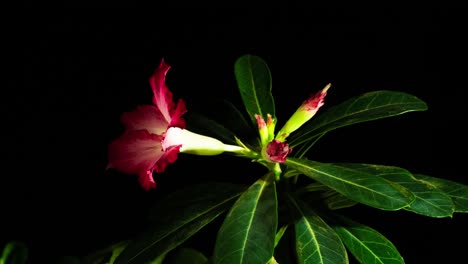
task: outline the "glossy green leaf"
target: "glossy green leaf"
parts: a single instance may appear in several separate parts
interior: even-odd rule
[[[405,188],[397,184],[376,176],[366,168],[355,168],[347,166],[343,166],[338,164],[330,164],[322,163],[305,159],[287,158],[286,165],[301,172],[305,175],[335,190],[348,198],[364,204],[384,210],[397,210],[407,206],[412,203],[415,198],[414,195]],[[407,173],[403,169],[400,173]]]
[[[414,174],[415,177],[423,182],[436,188],[443,192],[451,198],[453,202],[455,212],[468,213],[468,186],[453,181],[440,178],[433,177],[421,174]]]
[[[432,185],[419,180],[416,178],[409,172],[401,173],[403,169],[391,166],[381,166],[361,164],[348,164],[354,168],[359,167],[359,169],[365,168],[366,169],[373,172],[377,176],[382,177],[392,182],[394,182],[404,187],[413,193],[416,199],[408,206],[404,209],[412,212],[431,217],[452,217],[454,210],[454,205],[451,198],[449,196]]]
[[[351,207],[358,204],[358,202],[354,201],[339,193],[335,193],[335,194],[328,197],[324,200],[325,203],[330,210],[334,210],[346,208]]]
[[[207,257],[200,252],[194,249],[190,248],[185,248],[185,247],[179,249],[167,256],[163,263],[164,264],[204,264],[208,263],[208,261]]]
[[[267,263],[273,255],[277,225],[277,200],[274,174],[268,173],[253,184],[242,194],[231,208],[222,225],[218,233],[214,252],[213,261],[216,264],[249,263]]]
[[[344,218],[339,218],[344,224],[340,226],[336,225],[333,228],[340,237],[346,247],[360,263],[387,264],[403,264],[404,260],[394,245],[390,241],[377,231],[369,227]]]
[[[29,251],[27,247],[23,242],[17,241],[11,241],[6,244],[3,249],[2,255],[0,259],[0,263],[3,264],[22,264],[27,263]]]
[[[372,120],[380,119],[403,114],[408,112],[417,111],[422,111],[427,110],[427,106],[423,101],[412,95],[406,93],[394,91],[384,91],[379,91],[369,92],[362,95],[351,98],[342,103],[332,107],[319,114],[298,130],[289,140],[290,146],[294,147],[300,144],[311,140],[328,132],[337,128]]]
[[[161,200],[156,206],[152,208],[150,215],[152,222],[152,226],[139,237],[131,242],[116,259],[115,263],[144,263],[155,259],[165,254],[180,245],[221,214],[228,209],[245,188],[242,186],[224,183],[206,183],[197,185],[185,187]]]
[[[260,57],[252,55],[244,55],[235,61],[235,75],[242,99],[248,113],[255,125],[256,123],[254,115],[259,114],[266,120],[268,113],[275,117],[275,113],[274,100],[271,91],[272,87],[271,78],[271,74],[267,64]]]
[[[187,120],[191,120],[187,124],[187,129],[193,132],[212,137],[216,138],[220,140],[226,144],[237,144],[235,140],[236,135],[228,129],[219,123],[201,114],[192,112],[190,115],[187,115]]]
[[[331,227],[326,224],[319,215],[316,214],[313,210],[306,206],[303,202],[292,197],[288,196],[293,211],[296,218],[295,220],[296,252],[298,259],[298,263],[303,264],[333,264],[348,263],[348,259],[346,251],[339,237]]]

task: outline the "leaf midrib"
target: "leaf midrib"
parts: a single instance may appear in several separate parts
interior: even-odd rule
[[[346,232],[351,238],[356,241],[370,253],[375,257],[373,258],[379,261],[379,263],[385,264],[385,262],[381,261],[380,257],[379,257],[375,254],[374,253],[365,243],[360,240],[351,232],[345,228],[342,228],[342,231]]]
[[[334,179],[336,179],[345,183],[347,183],[369,191],[373,193],[380,194],[381,196],[388,197],[393,197],[388,195],[387,195],[384,193],[378,192],[361,185],[356,184],[352,182],[347,181],[341,178],[333,176],[333,175],[317,170],[311,167],[305,165],[301,163],[296,162],[290,159],[288,159],[287,162],[291,162],[302,167],[309,169],[318,173],[326,175]],[[355,171],[355,170],[348,168],[344,168],[350,170]],[[394,189],[395,191],[397,190],[395,189]]]
[[[249,67],[248,68],[248,72],[249,76],[248,80],[250,81],[252,85],[250,86],[253,90],[252,96],[253,95],[255,101],[255,105],[258,111],[258,115],[259,113],[262,117],[264,116],[260,107],[260,102],[259,102],[256,90],[256,87],[253,75],[253,67],[251,61],[251,56],[248,56],[247,58]]]
[[[313,238],[314,243],[318,246],[319,245],[315,232],[312,228],[309,221],[308,222],[307,218],[304,213],[294,199],[295,198],[289,197],[298,211],[305,220],[307,228],[310,232]],[[320,263],[323,263],[323,256],[320,250],[317,250],[320,259]]]
[[[410,104],[405,104],[401,102],[397,103],[395,103],[383,105],[377,107],[371,108],[366,107],[366,108],[359,111],[353,112],[352,113],[348,115],[347,109],[344,114],[345,115],[338,118],[332,119],[327,119],[322,122],[322,125],[319,124],[319,125],[299,136],[296,140],[292,140],[291,143],[294,143],[294,147],[302,143],[307,140],[301,140],[301,141],[297,143],[294,141],[298,141],[302,138],[303,138],[328,124],[336,122],[346,118],[352,117],[354,116],[370,110],[378,110],[381,108],[389,107],[393,107],[399,105],[408,105]],[[408,112],[419,111],[425,110],[425,108],[420,108],[416,109],[410,109],[390,115],[384,117],[389,117],[397,115],[400,115]],[[362,122],[371,120],[380,119],[381,118],[376,118],[374,119],[364,120],[360,122]],[[410,103],[413,104],[421,104],[417,102],[413,102],[415,103]],[[331,130],[327,130],[322,133],[330,132],[329,131]],[[344,127],[347,124],[343,124]]]
[[[252,213],[252,214],[249,220],[245,238],[242,244],[242,248],[241,255],[240,260],[241,260],[240,264],[242,264],[245,252],[245,248],[250,232],[250,231],[254,217],[254,213]],[[257,196],[255,200],[255,205],[252,211],[252,212],[255,212],[258,205],[258,202],[265,187],[267,183],[265,180],[262,184]]]

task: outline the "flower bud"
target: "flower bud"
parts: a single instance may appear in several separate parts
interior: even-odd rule
[[[261,145],[264,146],[268,143],[269,134],[267,125],[264,119],[261,115],[257,114],[255,114],[255,117],[257,124],[259,132],[260,139],[261,141]]]
[[[287,155],[291,153],[292,149],[291,148],[290,149],[288,144],[275,139],[269,143],[268,144],[265,149],[265,157],[270,161],[280,163],[284,163],[286,160]]]
[[[331,84],[327,84],[325,88],[313,95],[303,102],[302,104],[290,118],[281,129],[277,134],[276,139],[280,141],[284,141],[289,135],[300,127],[314,116],[320,107],[324,105],[324,99]]]

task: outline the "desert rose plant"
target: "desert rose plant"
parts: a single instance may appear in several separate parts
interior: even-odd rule
[[[175,108],[171,93],[165,85],[165,76],[170,67],[163,61],[150,80],[154,95],[154,106],[142,106],[133,112],[123,114],[122,121],[128,131],[109,145],[110,166],[127,173],[138,175],[143,188],[154,188],[153,171],[162,171],[167,164],[175,161],[178,152],[202,155],[215,155],[227,152],[263,165],[269,170],[263,175],[258,175],[258,180],[248,187],[222,182],[202,183],[177,191],[158,203],[154,210],[153,226],[140,236],[122,246],[114,263],[174,262],[177,258],[186,258],[185,263],[276,263],[276,259],[285,259],[279,246],[282,238],[293,244],[296,251],[287,256],[293,263],[348,263],[348,253],[362,263],[404,263],[404,259],[392,243],[376,230],[356,222],[341,213],[339,209],[353,206],[359,203],[381,210],[406,210],[429,217],[451,217],[455,212],[468,213],[468,187],[451,181],[420,174],[414,174],[403,168],[370,164],[342,163],[324,163],[307,159],[307,152],[326,133],[338,128],[350,125],[427,109],[426,104],[415,96],[400,91],[373,91],[354,97],[321,112],[330,84],[306,98],[290,118],[278,130],[272,89],[271,73],[266,63],[258,56],[244,55],[235,62],[234,70],[241,97],[247,113],[247,118],[239,114],[239,123],[246,120],[251,123],[241,127],[254,127],[258,129],[257,138],[243,141],[224,124],[199,115],[194,122],[211,131],[212,138],[185,130],[182,115],[186,110],[181,100]],[[178,248],[189,238],[218,217],[224,218],[214,241],[212,255],[205,256],[193,249]]]
[[[231,104],[224,110],[237,117],[237,121],[226,124],[202,115],[189,115],[183,101],[174,102],[164,79],[171,66],[162,61],[149,80],[153,93],[153,104],[140,106],[121,117],[126,132],[109,144],[109,168],[137,176],[142,188],[149,190],[156,187],[157,173],[165,170],[166,166],[176,166],[177,155],[232,155],[266,166],[265,175],[258,175],[255,182],[248,186],[224,182],[203,182],[177,190],[156,203],[149,213],[151,223],[145,232],[129,241],[123,241],[85,258],[76,259],[77,263],[212,263],[217,264],[264,263],[349,263],[349,253],[360,263],[404,263],[404,258],[392,243],[376,230],[352,219],[340,210],[360,204],[386,211],[406,210],[421,215],[435,218],[452,217],[454,213],[468,213],[468,186],[441,178],[413,173],[403,168],[372,164],[344,163],[325,163],[308,159],[306,154],[322,136],[335,129],[360,123],[428,109],[426,103],[412,95],[398,91],[372,91],[349,99],[335,106],[325,107],[327,91],[334,88],[329,84],[315,92],[301,104],[288,120],[283,121],[284,125],[277,127],[270,69],[259,56],[244,55],[235,62],[234,71],[241,97],[245,107],[245,115]],[[195,249],[186,247],[185,242],[216,219],[221,222],[210,254],[206,255]],[[239,137],[235,132],[241,129],[256,129],[254,138]],[[194,127],[188,131],[186,123]],[[204,136],[199,131],[206,131]]]

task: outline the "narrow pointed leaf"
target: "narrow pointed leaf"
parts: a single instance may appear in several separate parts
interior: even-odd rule
[[[283,236],[288,227],[288,225],[285,225],[281,227],[276,234],[275,239],[274,247],[276,248],[276,247]]]
[[[253,263],[266,263],[272,258],[274,249],[277,224],[277,201],[274,177],[273,173],[268,173],[252,185],[242,194],[231,208],[220,229],[217,236],[213,259],[214,264]]]
[[[348,258],[345,248],[340,239],[333,229],[329,226],[311,209],[306,206],[303,202],[292,197],[288,196],[294,215],[298,218],[295,222],[296,250],[298,260],[300,264],[333,264],[348,263]]]
[[[406,93],[394,91],[387,91],[383,90],[379,91],[369,92],[362,95],[351,98],[340,104],[330,108],[316,116],[309,122],[298,130],[289,140],[291,146],[294,147],[298,145],[337,128],[372,120],[380,119],[403,114],[408,112],[417,111],[422,111],[427,110],[427,105],[423,101],[412,95]]]
[[[97,263],[106,262],[110,264],[113,264],[118,256],[128,244],[130,242],[125,240],[126,241],[121,241],[111,245],[107,247],[96,251],[84,257],[82,261],[84,263]]]
[[[394,245],[390,241],[377,231],[369,227],[344,218],[339,219],[344,222],[342,226],[333,226],[334,230],[336,231],[347,248],[360,263],[387,264],[403,264],[404,260]]]
[[[413,194],[400,185],[388,181],[373,174],[365,168],[356,168],[344,166],[337,164],[329,164],[303,159],[287,158],[286,165],[301,172],[305,175],[335,190],[348,198],[364,204],[384,210],[397,210],[407,206],[412,203],[415,198]],[[400,173],[406,173],[403,169]]]
[[[416,199],[408,206],[405,209],[412,212],[431,217],[452,217],[455,208],[451,198],[449,196],[432,185],[419,180],[412,175],[411,173],[401,168],[389,166],[362,164],[347,164],[354,168],[359,167],[359,169],[366,169],[373,172],[377,176],[385,178],[389,181],[394,182],[404,187],[413,193]]]
[[[145,262],[145,264],[147,263],[150,264],[164,264],[166,257],[168,253],[169,252],[165,253],[161,255],[160,255],[154,259],[149,262]]]
[[[222,183],[207,183],[198,185],[186,187],[174,193],[163,199],[151,210],[150,217],[152,221],[152,226],[139,237],[131,242],[116,259],[115,263],[144,263],[163,256],[181,244],[196,233],[202,228],[211,222],[228,208],[242,192],[244,188],[238,185]]]
[[[423,182],[432,186],[438,189],[443,192],[451,198],[454,204],[454,208],[455,212],[468,213],[468,186],[453,181],[440,178],[433,177],[421,174],[414,174],[415,177]]]
[[[16,241],[10,241],[4,246],[2,254],[0,258],[0,263],[3,264],[23,264],[27,263],[29,251],[27,246],[22,242]]]
[[[244,55],[235,62],[235,75],[242,99],[247,111],[253,123],[256,124],[254,115],[259,114],[266,120],[268,113],[275,117],[275,110],[273,97],[271,91],[272,87],[271,80],[271,74],[267,64],[260,57],[252,55]]]
[[[115,263],[116,258],[119,256],[128,244],[128,241],[124,241],[122,242],[117,244],[113,246],[112,253],[111,258],[110,256],[109,264],[111,264]]]

